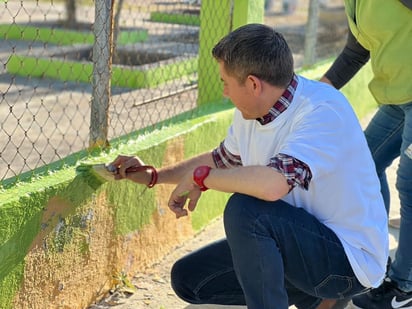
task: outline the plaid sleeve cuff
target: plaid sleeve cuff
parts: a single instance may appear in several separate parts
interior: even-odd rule
[[[232,168],[238,166],[242,166],[242,164],[240,156],[236,155],[233,154],[228,151],[224,144],[224,142],[220,142],[222,143],[217,148],[213,150],[212,154],[214,162],[217,168]]]
[[[310,182],[312,178],[312,174],[308,165],[301,161],[291,156],[284,154],[279,153],[275,157],[271,158],[270,162],[268,165],[281,173],[285,176],[290,187],[290,192],[294,187],[298,186],[306,190],[308,190]]]

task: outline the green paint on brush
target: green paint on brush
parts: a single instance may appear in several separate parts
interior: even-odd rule
[[[109,181],[114,180],[113,174],[109,172],[104,164],[85,164],[83,163],[76,167],[76,175],[83,178],[83,179],[92,189],[96,190],[103,184]]]

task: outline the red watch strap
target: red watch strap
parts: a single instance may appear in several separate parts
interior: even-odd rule
[[[210,166],[200,166],[196,168],[193,173],[193,179],[196,185],[198,185],[201,191],[205,191],[209,189],[204,185],[204,181],[207,176],[209,175],[211,168]]]

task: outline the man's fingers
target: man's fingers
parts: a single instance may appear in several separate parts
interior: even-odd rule
[[[186,197],[172,197],[169,201],[168,206],[170,210],[176,214],[176,218],[179,218],[187,215],[187,211],[184,207],[186,201]]]
[[[171,210],[175,213],[177,218],[188,215],[187,209],[190,211],[194,211],[195,208],[200,197],[201,193],[200,189],[194,186],[190,189],[182,192],[181,190],[175,189],[170,198],[168,205]],[[185,205],[188,200],[188,205],[186,210]]]
[[[187,210],[185,209],[180,209],[179,211],[175,213],[176,215],[176,219],[179,219],[181,217],[187,216],[188,214]]]
[[[186,209],[182,208],[179,206],[170,206],[168,207],[172,210],[171,211],[175,213],[177,219],[178,218],[183,217],[183,216],[187,216],[188,214]]]
[[[198,198],[194,199],[190,199],[188,204],[188,208],[191,212],[194,211],[195,208],[197,204],[198,200]]]
[[[199,188],[197,187],[196,187],[192,190],[191,190],[188,196],[189,199],[188,208],[190,211],[194,211],[194,210],[196,207],[198,201],[201,195],[201,192]]]
[[[127,169],[131,167],[138,167],[144,165],[144,163],[140,158],[131,156],[118,155],[115,160],[111,163],[109,164],[115,166],[118,170],[118,174],[121,176],[117,178],[127,178]]]

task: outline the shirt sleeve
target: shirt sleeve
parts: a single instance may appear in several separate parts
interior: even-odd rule
[[[332,83],[335,88],[339,89],[343,87],[362,67],[365,64],[369,61],[370,55],[369,51],[362,46],[356,39],[349,30],[347,41],[344,48],[331,67],[326,73],[325,75]]]
[[[242,166],[242,163],[241,158],[239,155],[235,155],[233,154],[225,147],[224,142],[220,142],[222,143],[218,147],[213,150],[212,154],[214,162],[217,168],[232,168],[238,166]]]
[[[280,153],[271,159],[268,165],[284,175],[285,176],[290,187],[290,191],[297,186],[298,186],[306,190],[308,190],[310,182],[312,178],[312,174],[310,169],[308,165],[301,161],[291,156],[284,154]]]

